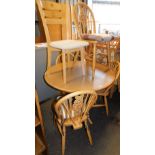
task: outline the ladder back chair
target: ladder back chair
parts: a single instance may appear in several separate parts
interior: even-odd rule
[[[71,28],[70,9],[69,4],[67,4],[57,3],[45,0],[36,0],[36,2],[42,21],[44,29],[47,42],[48,57],[47,62],[47,70],[51,68],[52,52],[59,51],[59,53],[62,53],[62,63],[63,79],[65,84],[66,82],[66,63],[65,58],[67,53],[70,52],[76,52],[77,49],[81,50],[80,51],[83,76],[85,74],[84,55],[85,50],[84,47],[88,46],[88,42],[84,41],[72,40],[68,40],[71,39]]]
[[[90,144],[93,144],[92,138],[90,132],[88,125],[89,117],[89,112],[95,102],[97,98],[97,95],[95,91],[90,90],[86,90],[84,91],[78,91],[67,95],[61,98],[55,105],[55,120],[60,133],[62,137],[62,155],[64,155],[65,151],[66,130],[67,125],[68,126],[72,126],[74,130],[82,128],[83,125],[83,123],[86,129]]]
[[[112,87],[113,88],[115,81],[117,81],[119,77],[120,73],[120,63],[117,61],[113,61],[115,62],[110,63],[110,66],[109,64],[111,71],[112,69],[115,73],[115,78],[112,84],[110,85],[106,88],[102,90],[98,91],[97,90],[97,95],[101,97],[103,96],[104,97],[104,101],[103,104],[96,104],[92,107],[105,107],[107,116],[108,116],[109,112],[108,104],[107,100],[107,96],[109,96],[111,92]]]

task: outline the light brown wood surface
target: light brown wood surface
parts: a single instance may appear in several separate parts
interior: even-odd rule
[[[67,81],[67,82],[65,85],[62,79],[62,73],[59,68],[63,66],[60,64],[58,64],[59,66],[54,72],[51,70],[50,69],[46,71],[44,78],[48,85],[62,91],[67,92],[73,92],[81,90],[93,90],[97,91],[103,89],[107,87],[114,82],[115,78],[115,73],[111,70],[108,69],[108,67],[100,64],[96,64],[95,78],[92,81],[92,68],[91,64],[86,64],[86,72],[85,76],[82,75],[81,64],[81,63],[77,61],[74,67],[74,69],[71,68],[67,69],[67,75],[69,75]],[[56,66],[57,68],[57,65]]]
[[[37,24],[39,29],[40,35],[39,36],[35,36],[35,43],[39,43],[47,41],[46,40],[45,34],[42,21],[37,7],[36,8],[36,4],[35,7],[37,18],[35,22],[36,26]]]

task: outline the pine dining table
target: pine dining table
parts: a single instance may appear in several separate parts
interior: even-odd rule
[[[92,67],[90,63],[87,63],[86,66],[86,73],[87,74],[83,75],[81,69],[81,65],[78,61],[74,68],[71,68],[67,69],[67,76],[68,76],[66,84],[63,81],[62,75],[62,71],[61,70],[57,70],[58,66],[55,66],[55,68],[49,69],[45,72],[44,78],[46,82],[49,86],[54,88],[63,92],[69,93],[82,90],[93,90],[98,91],[103,89],[107,87],[113,83],[115,79],[115,73],[106,66],[105,65],[96,63],[95,74],[95,76],[93,80],[92,77]]]

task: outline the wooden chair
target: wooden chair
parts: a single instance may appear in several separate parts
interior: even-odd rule
[[[83,38],[82,39],[82,34],[87,34],[96,33],[96,29],[95,20],[94,16],[91,10],[86,4],[82,2],[78,2],[74,7],[73,5],[73,20],[75,24],[77,32],[77,34],[78,38],[82,40]],[[86,53],[88,53],[86,58],[91,61],[92,59],[93,65],[92,63],[93,77],[94,79],[95,69],[95,63],[96,59],[95,55],[96,51],[96,44],[97,42],[95,41],[89,42],[90,44],[90,45],[87,50],[88,52]],[[93,53],[89,52],[90,50],[91,52],[91,48],[90,47],[94,48],[93,49]],[[92,44],[93,46],[93,47],[91,46]]]
[[[116,61],[120,62],[120,38],[117,39],[111,42],[110,49],[110,53],[114,55],[111,55],[112,61]],[[110,98],[112,98],[115,88],[116,83],[117,84],[119,93],[120,91],[120,75],[119,75],[112,88],[110,91]],[[114,53],[116,54],[113,54]]]
[[[40,106],[38,94],[36,90],[35,91],[35,153],[36,155],[40,155],[42,153],[46,151],[46,153],[48,153],[47,144],[46,145],[45,134],[44,124],[43,121],[42,114]]]
[[[76,52],[77,48],[80,52],[81,56],[81,63],[82,67],[83,75],[85,74],[85,66],[84,55],[85,51],[84,47],[88,46],[89,45],[88,42],[84,41],[74,40],[68,40],[71,39],[71,27],[70,12],[69,14],[70,8],[68,4],[57,3],[45,0],[36,0],[36,3],[42,20],[46,38],[47,42],[48,51],[47,70],[52,67],[51,66],[52,52],[58,51],[58,52],[62,53],[62,63],[63,79],[65,84],[66,82],[66,63],[65,58],[68,52]]]
[[[62,155],[64,155],[65,151],[66,130],[67,125],[68,126],[72,126],[74,130],[82,128],[84,122],[84,125],[86,129],[90,144],[93,144],[92,138],[90,132],[88,125],[89,117],[89,112],[95,102],[97,98],[97,93],[91,90],[86,90],[84,91],[78,91],[67,95],[61,98],[55,105],[55,120],[57,124],[57,126],[62,137]]]
[[[88,42],[88,38],[86,36],[94,35],[93,36],[94,39],[89,40],[90,45],[88,49],[87,50],[87,60],[92,61],[93,71],[93,76],[95,73],[95,64],[97,60],[100,64],[100,57],[101,58],[102,62],[105,58],[107,63],[108,64],[111,60],[111,53],[109,52],[110,44],[109,46],[110,42],[108,41],[101,42],[96,38],[100,38],[99,35],[96,34],[96,28],[94,15],[92,11],[87,4],[86,4],[82,2],[77,2],[73,8],[73,20],[75,24],[77,32],[78,38],[81,39],[87,39]],[[103,37],[104,35],[105,39],[105,40],[109,40],[109,38],[108,34],[105,34],[101,36]]]
[[[111,92],[111,88],[112,90],[116,81],[117,81],[120,74],[120,63],[117,61],[116,61],[114,62],[109,65],[110,66],[110,70],[111,68],[115,73],[115,79],[112,84],[103,90],[97,91],[98,96],[102,97],[103,95],[104,99],[104,100],[103,104],[96,104],[92,107],[105,107],[106,109],[106,113],[108,117],[109,111],[107,99],[107,96],[109,96]]]

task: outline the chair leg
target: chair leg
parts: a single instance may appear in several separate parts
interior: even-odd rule
[[[62,130],[60,124],[57,122],[56,121],[58,129],[61,135],[62,135]]]
[[[66,128],[67,127],[63,126],[62,133],[62,155],[66,154],[65,153],[65,148],[66,134]]]
[[[77,61],[79,55],[79,51],[78,50],[75,54],[73,62],[73,64],[72,69],[73,67]]]
[[[95,71],[96,57],[96,44],[95,42],[93,49],[93,58],[92,71],[92,78],[93,80],[95,75]]]
[[[66,85],[66,64],[65,51],[62,51],[62,57],[63,71],[63,80]]]
[[[93,143],[92,137],[90,131],[89,127],[87,123],[87,121],[84,122],[87,134],[90,144],[92,145]]]
[[[92,126],[93,123],[89,116],[88,117],[88,121]]]
[[[114,93],[115,87],[115,86],[114,84],[110,90],[110,97],[111,99]]]
[[[104,96],[104,100],[106,111],[107,117],[109,112],[108,105],[107,98],[108,97]]]

